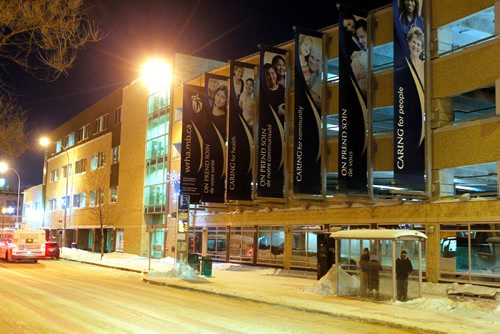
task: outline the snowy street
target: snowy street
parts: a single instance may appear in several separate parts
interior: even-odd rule
[[[41,261],[37,264],[27,263],[10,263],[0,260],[0,294],[2,298],[0,305],[0,333],[210,333],[326,333],[334,331],[338,333],[413,333],[396,328],[391,328],[378,324],[362,323],[350,320],[337,319],[329,315],[301,311],[279,306],[221,297],[216,295],[158,286],[144,283],[141,274],[105,268],[69,261]]]

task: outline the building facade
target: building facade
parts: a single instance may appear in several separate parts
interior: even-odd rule
[[[500,274],[497,239],[500,233],[500,205],[498,185],[500,154],[500,68],[498,64],[500,23],[500,1],[441,1],[424,4],[425,38],[426,188],[423,192],[405,191],[394,187],[393,118],[394,99],[393,78],[393,7],[385,7],[368,13],[369,57],[370,68],[368,101],[370,146],[367,158],[369,173],[367,194],[346,194],[338,190],[339,140],[339,29],[337,25],[323,29],[325,79],[323,156],[326,161],[322,170],[323,194],[314,198],[294,195],[292,186],[294,163],[290,153],[285,161],[284,197],[281,201],[259,200],[192,204],[189,214],[189,248],[191,252],[212,256],[215,260],[313,270],[317,268],[318,237],[340,229],[367,228],[412,228],[425,232],[428,237],[424,250],[426,278],[431,281],[445,280],[476,281],[494,285],[499,283]],[[183,83],[204,87],[204,74],[175,80],[170,89],[150,93],[139,80],[106,97],[52,132],[50,136],[56,143],[47,155],[45,202],[46,227],[65,230],[66,243],[75,242],[80,249],[98,250],[101,226],[105,227],[106,249],[157,257],[175,256],[178,227],[177,206],[181,168],[183,97]],[[288,74],[285,151],[293,151],[293,87],[297,87],[293,77],[295,42],[291,41],[277,46],[287,52]],[[213,74],[230,77],[230,66],[224,65],[209,70]],[[253,54],[238,60],[259,66],[259,54]],[[152,231],[152,242],[149,246],[148,231]],[[180,63],[174,63],[174,72],[181,67]]]

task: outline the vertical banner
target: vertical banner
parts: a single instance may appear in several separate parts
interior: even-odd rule
[[[203,151],[203,163],[202,202],[211,202],[224,203],[225,185],[225,155],[226,149],[225,144],[226,140],[227,116],[227,106],[229,98],[228,78],[208,73],[205,73],[205,80],[206,94],[210,105],[208,113],[206,115],[206,126],[203,133],[204,140]]]
[[[367,112],[366,101],[368,68],[367,59],[367,26],[366,13],[356,13],[351,9],[345,8],[341,5],[339,9],[339,49],[340,53],[339,86],[339,103],[338,174],[339,191],[346,193],[367,193],[367,145],[368,139],[366,134],[367,128]]]
[[[183,107],[182,130],[181,169],[180,186],[182,195],[189,195],[191,203],[198,203],[201,199],[202,189],[203,165],[204,161],[203,156],[203,150],[204,144],[203,132],[206,126],[206,116],[209,111],[209,102],[205,92],[205,88],[191,85],[183,85]]]
[[[227,165],[226,196],[227,200],[252,200],[253,165],[254,161],[253,136],[254,121],[256,116],[255,84],[256,78],[255,65],[238,62],[230,62],[230,96],[228,120],[228,140]]]
[[[284,198],[285,151],[285,118],[286,62],[286,50],[261,46],[260,51],[260,76],[259,99],[258,127],[257,142],[257,197]]]
[[[424,101],[424,40],[422,10],[422,2],[418,0],[409,1],[393,0],[394,42],[394,177],[396,185],[407,187],[413,190],[425,190],[425,150]]]
[[[294,162],[293,189],[294,193],[320,195],[322,189],[321,166],[321,132],[322,116],[321,105],[323,85],[323,52],[322,33],[318,32],[296,29],[295,34],[295,88],[294,111]]]

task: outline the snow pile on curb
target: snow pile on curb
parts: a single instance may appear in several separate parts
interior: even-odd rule
[[[168,271],[149,271],[146,276],[149,278],[153,277],[158,278],[177,278],[185,280],[201,282],[205,282],[208,281],[204,278],[199,276],[197,272],[191,267],[186,263],[182,261],[176,264],[175,268]]]
[[[303,291],[305,292],[322,295],[336,295],[336,265],[333,265],[328,272],[318,281],[309,286],[305,287]],[[341,269],[339,272],[339,276],[341,280],[344,284],[340,285],[340,294],[347,294],[354,290],[359,290],[359,280],[355,277],[348,274],[348,273]]]

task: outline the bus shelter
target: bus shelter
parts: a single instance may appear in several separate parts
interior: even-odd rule
[[[336,287],[337,295],[352,296],[358,296],[363,298],[390,299],[403,301],[421,297],[422,273],[422,244],[427,237],[424,233],[412,230],[355,229],[357,230],[344,230],[331,233],[330,237],[335,239],[335,245],[336,281]],[[401,254],[403,250],[410,262],[401,260]],[[407,270],[410,265],[412,270]]]

